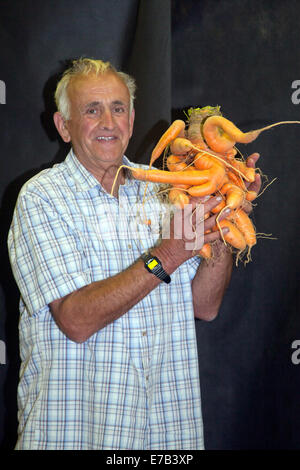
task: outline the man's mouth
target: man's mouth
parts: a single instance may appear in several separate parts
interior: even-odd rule
[[[107,142],[115,140],[117,138],[114,136],[100,136],[95,139],[98,141],[103,141]]]

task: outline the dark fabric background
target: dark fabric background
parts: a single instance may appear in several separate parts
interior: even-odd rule
[[[183,111],[190,106],[221,105],[223,113],[244,130],[261,127],[276,121],[300,119],[299,106],[292,102],[292,81],[299,79],[300,43],[298,20],[300,9],[299,1],[267,0],[185,0],[84,0],[40,1],[34,0],[5,2],[0,18],[0,79],[6,83],[6,104],[0,104],[1,160],[0,182],[1,200],[1,245],[0,338],[6,345],[6,364],[0,365],[0,442],[3,449],[13,448],[16,437],[16,388],[18,377],[18,293],[9,266],[6,245],[7,233],[19,188],[28,178],[43,168],[63,159],[67,149],[59,140],[52,123],[53,103],[52,97],[57,77],[70,59],[84,55],[109,60],[118,67],[134,75],[138,83],[135,132],[127,153],[133,160],[148,163],[152,147],[173,118],[184,118]],[[260,238],[252,253],[252,263],[235,268],[232,281],[224,300],[219,317],[211,323],[196,321],[206,444],[207,449],[300,449],[300,412],[298,392],[300,384],[300,366],[292,363],[292,342],[300,338],[299,303],[299,176],[299,156],[300,126],[288,125],[275,128],[263,134],[252,144],[239,147],[245,156],[256,150],[262,155],[258,166],[269,179],[278,178],[257,201],[253,216],[258,233],[272,234],[276,240]]]

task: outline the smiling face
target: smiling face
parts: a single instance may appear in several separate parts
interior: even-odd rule
[[[87,169],[99,179],[107,169],[113,166],[119,167],[122,163],[122,158],[126,149],[133,130],[134,116],[134,110],[130,111],[130,98],[128,88],[121,79],[112,71],[98,76],[94,74],[72,78],[68,88],[68,94],[70,105],[70,118],[66,122],[59,112],[55,113],[54,120],[59,133],[65,142],[71,142],[76,156]]]

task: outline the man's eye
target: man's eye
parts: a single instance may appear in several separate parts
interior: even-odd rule
[[[121,114],[119,113],[124,113],[125,111],[124,107],[117,107],[113,110],[115,110],[115,112]]]
[[[91,108],[87,110],[87,114],[92,114],[92,115],[97,113],[97,109],[93,108]]]

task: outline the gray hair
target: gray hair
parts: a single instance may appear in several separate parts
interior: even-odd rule
[[[87,58],[81,58],[73,61],[71,66],[64,73],[57,85],[55,93],[55,102],[58,110],[66,121],[70,118],[70,104],[68,94],[68,87],[72,78],[94,73],[97,75],[104,74],[108,72],[114,73],[121,79],[128,89],[130,97],[130,114],[132,112],[135,97],[136,85],[134,78],[124,72],[118,71],[115,68],[110,62],[103,62],[102,60],[98,60]]]

